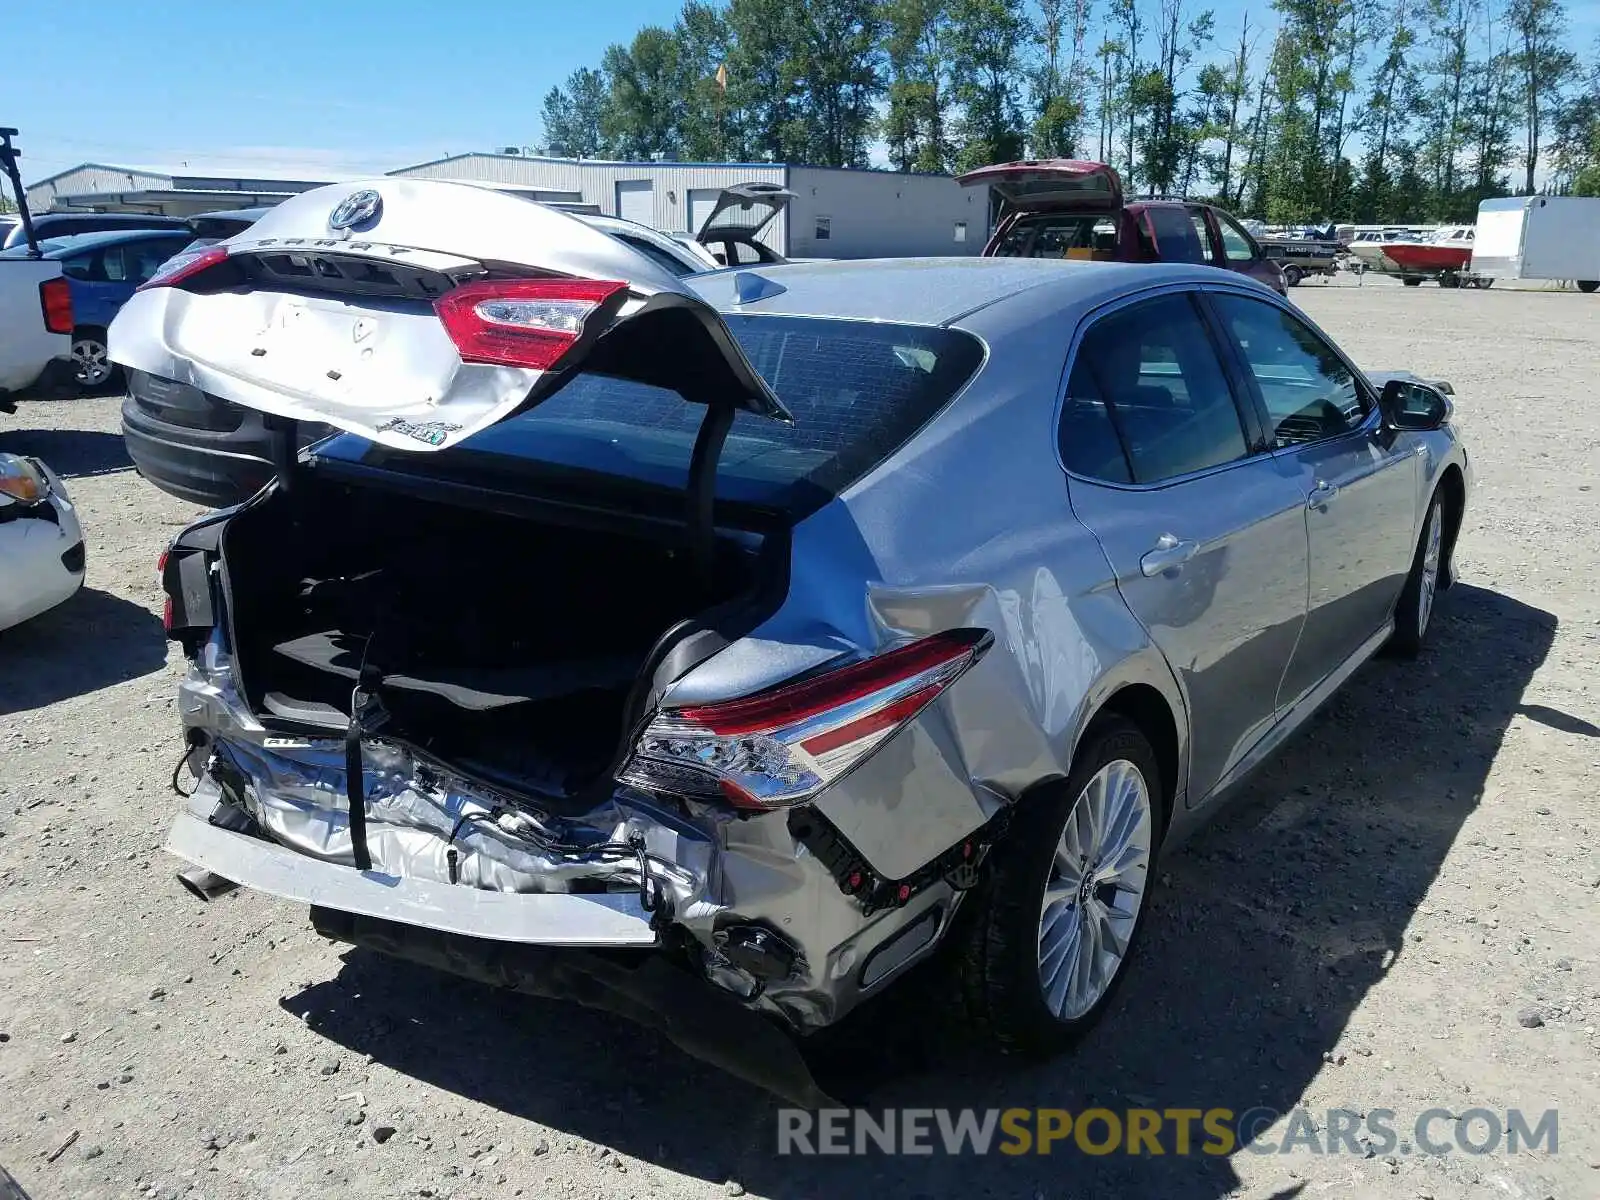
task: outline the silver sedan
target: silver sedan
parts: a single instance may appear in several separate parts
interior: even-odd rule
[[[323,933],[535,993],[565,995],[658,1025],[682,1045],[800,1100],[817,1098],[791,1049],[947,946],[976,1023],[1004,1048],[1046,1055],[1069,1043],[1103,1013],[1137,946],[1159,860],[1375,652],[1417,653],[1450,570],[1471,480],[1445,384],[1360,369],[1294,306],[1240,275],[1200,267],[983,259],[778,264],[679,278],[569,216],[447,183],[387,179],[297,195],[240,236],[172,268],[125,307],[110,335],[116,360],[271,414],[285,441],[275,481],[247,504],[203,519],[178,537],[165,560],[170,633],[191,659],[180,705],[196,788],[170,836],[201,896],[239,884],[309,904]],[[346,431],[295,457],[296,421]]]

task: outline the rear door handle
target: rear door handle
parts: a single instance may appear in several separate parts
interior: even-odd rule
[[[1332,501],[1338,494],[1339,490],[1338,486],[1319,481],[1308,495],[1308,506],[1321,508]]]
[[[1168,532],[1159,538],[1155,547],[1143,555],[1140,561],[1143,574],[1149,578],[1179,566],[1193,558],[1199,550],[1199,542],[1179,539]]]

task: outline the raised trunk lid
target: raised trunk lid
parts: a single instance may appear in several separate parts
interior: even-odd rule
[[[982,167],[958,176],[957,180],[963,187],[986,185],[1001,199],[1001,218],[1016,212],[1067,211],[1081,213],[1113,213],[1122,209],[1123,197],[1119,176],[1109,165],[1085,160],[1051,159],[1047,160],[1025,160]]]
[[[723,189],[710,213],[697,232],[697,240],[703,243],[712,240],[720,240],[731,233],[753,239],[783,211],[797,194],[774,183],[748,182]]]
[[[176,261],[123,307],[109,333],[113,360],[281,418],[325,423],[397,449],[442,450],[556,392],[586,359],[598,370],[676,388],[690,401],[736,407],[785,420],[789,413],[742,353],[715,309],[643,255],[566,214],[481,187],[439,181],[382,179],[317,189],[286,200],[247,230],[194,257]],[[533,335],[566,347],[553,355],[502,355],[495,347],[508,328],[518,340]],[[575,298],[538,299],[502,286],[508,281],[540,281]],[[490,336],[469,346],[444,321],[464,313]],[[615,289],[565,284],[561,281],[613,282]]]

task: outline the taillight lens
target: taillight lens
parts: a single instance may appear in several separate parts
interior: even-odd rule
[[[480,280],[457,287],[434,300],[435,311],[465,362],[521,367],[545,371],[553,367],[582,336],[587,321],[609,300],[627,288],[622,282],[563,279]]]
[[[74,327],[74,315],[70,285],[65,278],[54,278],[40,283],[39,288],[42,313],[45,327],[48,332],[59,334],[72,334]]]
[[[159,287],[174,287],[227,259],[229,251],[221,246],[212,246],[197,250],[181,252],[164,262],[147,281],[140,285],[136,290],[141,291]]]
[[[819,676],[734,701],[663,710],[650,720],[619,780],[647,790],[707,798],[719,797],[740,808],[758,812],[805,802],[858,766],[980,659],[992,643],[992,635],[982,629],[958,629],[929,637]]]

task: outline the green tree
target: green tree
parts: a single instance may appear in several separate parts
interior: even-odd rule
[[[798,20],[795,73],[801,92],[800,116],[806,127],[805,161],[824,166],[866,166],[868,144],[874,123],[874,102],[882,94],[880,21],[874,0],[809,0],[796,8]]]
[[[1462,111],[1467,92],[1469,77],[1475,66],[1470,53],[1472,32],[1479,16],[1479,0],[1428,0],[1429,41],[1435,53],[1424,67],[1431,82],[1425,100],[1421,157],[1434,193],[1429,215],[1438,216],[1454,210],[1458,181],[1459,159],[1466,136]]]
[[[625,159],[681,158],[681,135],[685,103],[679,42],[671,31],[649,25],[638,32],[629,46],[612,45],[605,53],[601,65],[610,87],[601,115],[601,130],[610,151]]]
[[[1382,14],[1390,32],[1384,54],[1371,79],[1367,104],[1366,153],[1354,203],[1356,220],[1366,223],[1393,218],[1388,209],[1393,180],[1391,159],[1393,148],[1403,137],[1416,103],[1416,75],[1409,58],[1417,37],[1409,22],[1413,0],[1393,0],[1392,6]]]
[[[607,82],[601,72],[588,68],[578,68],[567,80],[565,86],[552,88],[545,96],[543,103],[544,144],[549,153],[562,157],[591,158],[599,156],[606,149],[600,122],[608,93]]]
[[[673,31],[678,44],[678,71],[684,100],[679,138],[683,158],[692,161],[726,161],[744,156],[736,114],[731,113],[726,89],[719,81],[719,71],[724,70],[730,51],[729,30],[721,8],[701,0],[687,0]]]
[[[742,158],[804,162],[811,139],[801,95],[800,66],[802,56],[799,5],[790,0],[730,0],[725,13],[730,40],[727,99],[741,131]]]
[[[881,129],[892,166],[901,171],[944,171],[951,161],[950,121],[951,91],[949,68],[951,31],[947,0],[887,0],[880,13],[889,75],[886,110]]]
[[[1071,157],[1077,154],[1088,105],[1084,58],[1092,0],[1038,0],[1039,18],[1032,28],[1039,61],[1030,73],[1032,116],[1029,137],[1030,152],[1037,157]]]
[[[1020,55],[1030,27],[1019,0],[951,0],[951,48],[955,92],[963,111],[955,166],[961,170],[1020,158],[1025,147],[1017,85],[1020,74]]]
[[[1525,132],[1523,158],[1524,169],[1523,192],[1532,195],[1541,149],[1541,139],[1548,114],[1558,103],[1560,90],[1576,72],[1577,58],[1565,47],[1566,15],[1560,0],[1510,0],[1506,13],[1513,40],[1511,67],[1520,79],[1522,118]]]

